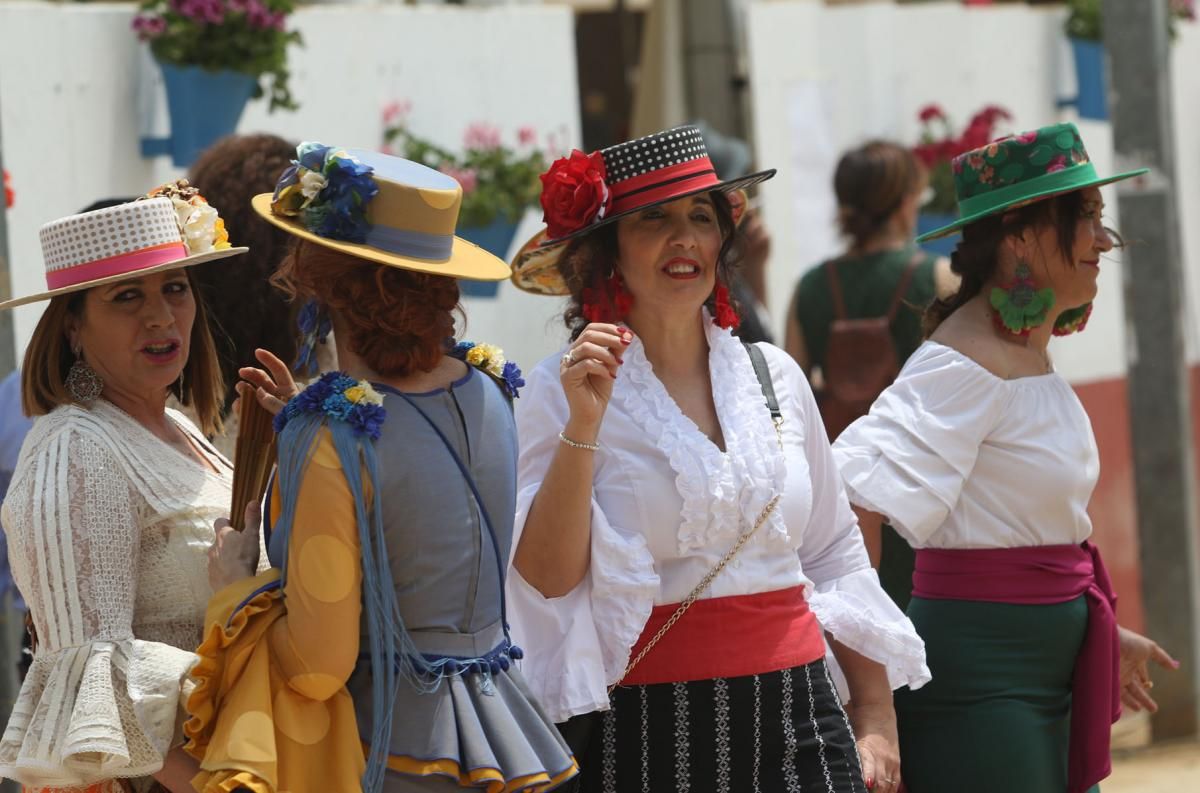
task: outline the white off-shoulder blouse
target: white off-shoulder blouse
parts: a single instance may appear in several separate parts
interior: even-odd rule
[[[30,787],[84,786],[111,778],[145,776],[160,769],[174,737],[181,687],[194,661],[210,591],[206,552],[213,539],[213,521],[230,509],[232,468],[178,411],[167,413],[220,470],[219,474],[161,441],[135,420],[103,399],[89,407],[63,406],[36,420],[26,440],[2,512],[14,578],[33,613],[39,645],[0,743],[0,774]]]
[[[761,344],[784,417],[782,451],[750,359],[740,340],[705,319],[714,402],[726,445],[723,452],[683,414],[654,373],[639,339],[629,345],[599,434],[592,494],[590,570],[581,583],[565,596],[546,600],[513,569],[508,579],[509,611],[515,640],[527,650],[522,670],[533,692],[555,721],[608,707],[607,686],[619,679],[653,606],[681,602],[753,522],[776,493],[784,494],[777,509],[706,592],[705,598],[753,594],[804,585],[809,605],[825,629],[847,646],[887,666],[893,687],[922,685],[929,677],[921,638],[880,587],[845,496],[807,379],[788,355],[774,346]],[[569,414],[555,355],[541,362],[531,373],[516,410],[520,446],[516,530],[519,534],[557,447]]]
[[[935,342],[926,342],[910,357],[897,380],[875,402],[869,413],[845,430],[832,449],[852,502],[883,515],[915,548],[999,548],[1081,543],[1091,535],[1092,525],[1086,510],[1099,475],[1099,458],[1089,418],[1071,386],[1057,373],[1007,380],[998,377],[962,353]]]

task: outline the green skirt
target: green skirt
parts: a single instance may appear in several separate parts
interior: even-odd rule
[[[932,681],[918,691],[900,690],[895,695],[904,781],[910,793],[1060,793],[1066,790],[1072,673],[1087,626],[1088,608],[1084,597],[1053,605],[1018,605],[971,601],[931,600],[913,597],[906,612],[925,641]]]

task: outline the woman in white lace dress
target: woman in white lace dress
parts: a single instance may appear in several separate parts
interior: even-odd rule
[[[212,336],[185,267],[246,251],[231,247],[215,211],[185,186],[171,185],[156,191],[157,197],[60,219],[41,228],[48,291],[1,303],[0,309],[49,298],[23,360],[23,405],[35,421],[26,439],[2,511],[13,575],[30,609],[37,642],[34,658],[0,743],[0,774],[33,789],[144,790],[156,779],[171,791],[185,791],[194,768],[176,746],[177,711],[210,594],[206,560],[214,519],[227,513],[231,495],[231,466],[183,415],[166,407],[169,395],[195,410],[205,432],[214,431],[222,390]]]
[[[695,127],[683,127],[557,163],[542,178],[548,230],[518,256],[514,281],[533,292],[569,294],[566,318],[573,337],[568,349],[536,366],[516,410],[520,448],[514,572],[507,585],[514,632],[529,650],[522,667],[531,688],[571,743],[581,767],[577,790],[586,793],[649,791],[819,791],[823,793],[894,793],[899,776],[891,687],[927,681],[922,641],[880,587],[839,480],[809,385],[791,357],[768,343],[745,347],[730,331],[738,322],[726,287],[736,258],[735,210],[725,192],[770,176],[773,171],[719,183]],[[854,706],[848,720],[826,667],[827,635]]]

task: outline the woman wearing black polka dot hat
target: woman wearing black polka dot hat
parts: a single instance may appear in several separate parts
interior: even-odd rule
[[[579,791],[689,790],[697,791],[814,789],[829,793],[893,792],[900,776],[891,688],[928,681],[921,639],[879,586],[840,483],[808,383],[789,355],[767,343],[744,347],[730,332],[738,320],[725,287],[737,258],[736,219],[745,201],[738,189],[772,177],[770,170],[727,181],[717,179],[697,128],[681,127],[592,153],[572,152],[542,176],[546,229],[523,248],[514,263],[514,283],[531,292],[566,295],[570,346],[537,366],[516,409],[520,449],[515,552],[508,590],[514,635],[532,649],[522,667],[531,688],[571,742],[581,765]],[[850,719],[838,701],[839,683],[853,702]],[[826,666],[826,633],[836,661]]]

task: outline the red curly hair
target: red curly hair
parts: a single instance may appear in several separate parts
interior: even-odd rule
[[[315,243],[298,241],[296,247],[283,261],[271,282],[291,298],[314,299],[336,314],[348,331],[349,337],[342,340],[352,352],[360,356],[373,371],[383,376],[404,377],[417,371],[432,371],[446,352],[446,341],[453,333],[453,312],[459,308],[459,287],[455,278],[416,272],[377,264]]]

